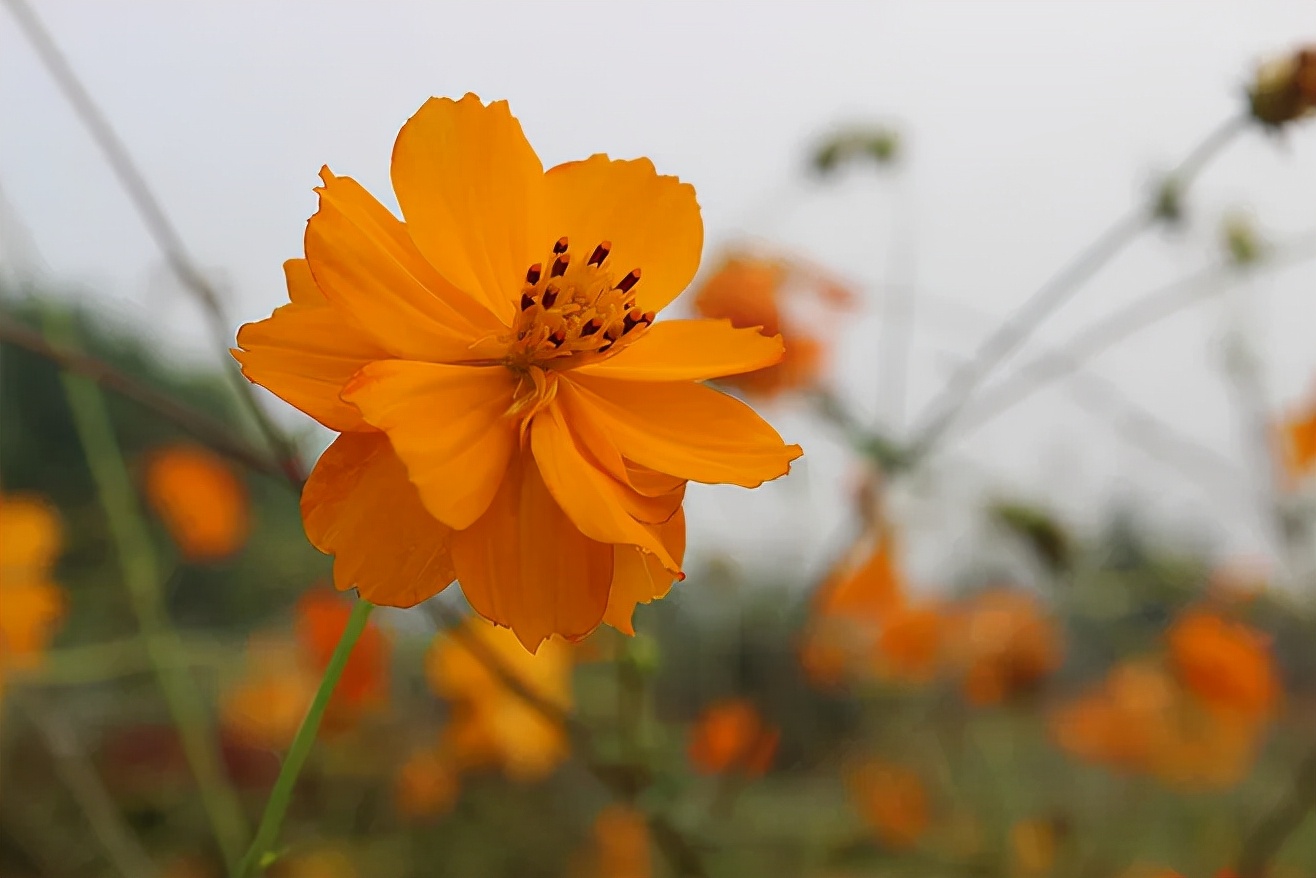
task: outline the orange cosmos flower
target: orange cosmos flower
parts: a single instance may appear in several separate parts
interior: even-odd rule
[[[606,807],[596,816],[593,828],[593,855],[589,873],[598,878],[649,878],[653,875],[651,842],[648,824],[643,814],[626,805],[614,804]]]
[[[405,222],[396,218],[355,181],[323,170],[319,209],[306,226],[306,258],[285,264],[291,302],[263,321],[242,327],[235,353],[246,376],[341,434],[322,456],[305,488],[301,506],[310,542],[335,557],[335,583],[375,603],[406,607],[430,597],[456,577],[471,605],[486,618],[513,629],[531,651],[551,634],[580,639],[603,621],[626,620],[635,603],[661,596],[681,574],[684,522],[679,513],[687,480],[752,487],[785,474],[799,453],[747,406],[698,382],[772,365],[782,356],[782,342],[719,320],[654,321],[658,312],[688,285],[700,262],[703,230],[694,190],[673,177],[659,176],[649,160],[619,161],[600,155],[544,170],[506,104],[431,98],[403,127],[394,146],[391,176]]]
[[[455,768],[440,750],[431,747],[418,750],[412,753],[399,769],[395,782],[394,794],[397,811],[406,817],[417,818],[433,817],[448,812],[456,802],[459,791],[459,775]]]
[[[352,713],[379,706],[388,697],[390,645],[383,631],[375,625],[368,623],[351,652],[333,696],[330,708]],[[352,603],[318,589],[305,593],[297,604],[295,630],[301,651],[312,670],[321,676],[327,667],[351,615]]]
[[[718,774],[738,772],[751,777],[762,776],[770,768],[779,742],[780,732],[766,723],[752,704],[744,699],[729,699],[711,705],[703,711],[691,731],[688,755],[693,766],[700,772],[706,774]]]
[[[1206,610],[1189,610],[1179,617],[1167,632],[1170,664],[1182,684],[1212,709],[1251,719],[1263,719],[1273,712],[1279,700],[1280,688],[1267,637],[1254,629]]]
[[[1304,411],[1296,413],[1281,424],[1280,428],[1284,467],[1289,479],[1295,482],[1303,478],[1316,467],[1316,404],[1312,404]]]
[[[147,499],[174,539],[184,557],[193,562],[219,559],[235,553],[246,540],[250,528],[248,499],[245,487],[239,477],[223,459],[203,447],[189,444],[177,444],[155,450],[147,457],[145,481]]]
[[[931,810],[927,791],[919,775],[908,768],[879,761],[871,761],[860,766],[848,776],[851,798],[860,815],[886,846],[898,849],[909,849],[916,845],[931,824]]]
[[[1022,876],[1035,876],[1049,873],[1055,863],[1059,842],[1055,820],[1046,819],[1031,819],[1016,822],[1011,827],[1008,837],[1013,873]]]
[[[852,306],[854,297],[840,285],[825,277],[815,269],[780,258],[763,258],[745,254],[729,254],[721,265],[700,287],[695,295],[694,308],[705,318],[727,319],[736,327],[757,328],[766,336],[781,335],[786,348],[780,363],[721,379],[727,384],[752,395],[769,396],[810,387],[817,383],[826,364],[825,347],[818,335],[826,330],[821,327],[812,330],[804,321],[793,318],[786,306],[791,293],[811,294],[812,301],[806,305],[816,318],[824,311],[818,305],[830,306],[834,313]]]
[[[458,768],[497,767],[514,780],[533,781],[549,775],[571,752],[563,724],[507,687],[501,678],[483,659],[485,653],[496,658],[500,667],[555,710],[568,711],[572,704],[572,648],[557,638],[546,642],[534,655],[523,650],[513,632],[495,626],[477,617],[466,622],[465,636],[473,639],[475,649],[462,637],[444,633],[436,637],[425,657],[425,671],[432,691],[452,703],[453,713],[442,744]]]
[[[970,702],[978,705],[997,704],[1012,696],[1030,690],[1059,665],[1062,655],[1060,635],[1037,597],[1016,589],[993,589],[981,593],[968,600],[961,611],[952,641],[956,662],[961,669],[963,691]]]
[[[61,588],[50,580],[50,574],[62,545],[62,531],[57,513],[47,502],[33,495],[0,494],[0,689],[2,691],[6,669],[31,668],[38,663],[65,611],[65,596]]]

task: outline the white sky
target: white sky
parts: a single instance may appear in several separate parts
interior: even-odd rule
[[[108,2],[37,0],[35,7],[140,163],[195,255],[229,293],[235,321],[262,317],[284,299],[280,263],[298,252],[320,164],[356,177],[388,203],[388,155],[398,127],[430,94],[508,99],[546,165],[602,151],[621,157],[644,155],[696,185],[703,206],[711,259],[719,244],[746,235],[787,244],[868,285],[899,272],[939,298],[923,310],[915,341],[908,409],[917,413],[945,379],[949,355],[966,356],[988,329],[1143,192],[1149,181],[1237,107],[1242,86],[1257,59],[1316,37],[1316,4],[1291,2],[633,3]],[[166,278],[158,254],[96,150],[6,13],[0,15],[0,183],[11,214],[0,254],[18,272],[33,252],[16,240],[16,216],[55,280],[95,294],[126,321],[157,328],[162,346],[179,357],[208,355],[196,313]],[[1116,498],[1131,497],[1173,533],[1202,528],[1228,553],[1264,550],[1267,536],[1246,499],[1224,500],[1127,445],[1076,406],[1063,383],[956,445],[928,485],[934,504],[911,504],[915,566],[930,579],[943,571],[968,533],[966,501],[988,490],[1050,498],[1072,521],[1091,522]],[[1292,405],[1316,380],[1315,262],[1255,281],[1232,306],[1217,299],[1148,331],[1097,360],[1088,371],[1113,381],[1128,398],[1245,465],[1242,431],[1221,377],[1221,349],[1232,315],[1243,314],[1263,360],[1269,406]],[[1108,311],[1215,258],[1221,215],[1246,208],[1275,241],[1316,231],[1316,126],[1316,121],[1278,142],[1249,133],[1210,168],[1189,200],[1195,220],[1178,235],[1153,235],[1120,259],[1039,333],[1037,342],[1060,341]],[[792,478],[760,491],[701,489],[691,500],[693,545],[707,552],[723,545],[764,562],[813,565],[845,537],[839,501],[854,470],[831,440],[789,410],[768,413],[808,457]],[[857,171],[820,186],[801,173],[810,142],[839,123],[893,121],[909,147],[901,169],[884,177]],[[841,338],[837,386],[867,417],[876,412],[879,317],[872,308]],[[913,244],[904,265],[892,266],[888,250],[895,237]]]

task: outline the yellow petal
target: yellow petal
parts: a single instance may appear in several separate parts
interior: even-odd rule
[[[634,635],[632,617],[636,605],[664,597],[670,589],[675,578],[655,556],[627,546],[615,546],[614,551],[614,574],[604,619],[605,623],[629,635]],[[658,533],[679,564],[683,562],[686,532],[684,511],[678,508],[670,520],[656,528]]]
[[[33,494],[0,494],[0,561],[0,587],[45,576],[54,563],[64,542],[60,517],[54,506],[40,496]]]
[[[334,555],[334,583],[341,590],[357,587],[362,598],[378,605],[411,607],[441,591],[456,577],[449,553],[450,529],[429,515],[384,433],[372,432],[342,434],[322,455],[308,479],[300,502],[308,540],[320,551]]]
[[[589,251],[601,241],[610,241],[612,246],[608,261],[618,278],[635,268],[642,269],[637,291],[637,301],[642,311],[658,311],[688,287],[699,266],[703,242],[702,218],[693,187],[672,176],[659,176],[649,159],[621,161],[597,154],[585,160],[558,165],[547,172],[549,227],[553,236],[567,235],[573,246]]]
[[[655,554],[668,569],[679,573],[679,567],[655,534],[638,521],[628,512],[623,494],[626,489],[583,458],[557,405],[550,405],[534,417],[530,430],[531,446],[537,466],[549,491],[574,524],[588,537],[599,542],[637,546]]]
[[[328,300],[344,310],[366,332],[398,358],[451,362],[477,357],[471,350],[481,341],[489,342],[505,330],[492,313],[442,278],[414,246],[405,226],[355,181],[347,177],[336,177],[324,168],[319,210],[308,222],[305,238],[306,256],[315,281]]]
[[[650,381],[702,380],[758,370],[774,364],[782,359],[784,347],[780,336],[767,337],[755,329],[736,329],[728,320],[672,320],[657,323],[645,331],[644,335],[611,358],[579,367],[576,372],[623,380]]]
[[[788,473],[790,462],[802,454],[798,445],[785,445],[776,431],[745,404],[725,394],[695,383],[643,383],[572,374],[571,380],[560,380],[557,399],[572,424],[593,420],[597,429],[608,433],[626,459],[662,473],[704,483],[728,483],[750,488]]]
[[[468,527],[485,512],[499,487],[518,438],[515,422],[505,416],[516,384],[511,372],[501,366],[475,367],[393,360],[374,363],[363,368],[344,389],[341,397],[358,408],[367,423],[385,432],[431,515],[457,530]]]
[[[480,299],[509,326],[527,267],[540,260],[555,238],[543,229],[544,182],[542,165],[504,100],[484,106],[478,97],[470,93],[460,100],[431,98],[402,126],[392,156],[392,182],[410,233],[421,253],[455,286]]]
[[[386,349],[358,327],[346,312],[331,305],[317,287],[305,259],[293,259],[283,264],[292,304],[281,306],[268,319],[243,325],[236,336],[240,349],[232,352],[247,379],[263,387],[334,431],[358,430],[364,428],[359,412],[339,399],[340,389],[366,363],[391,356]]]
[[[511,628],[523,645],[532,652],[552,633],[578,640],[598,626],[606,607],[613,570],[613,546],[588,539],[576,528],[549,493],[531,455],[518,453],[499,491],[486,512],[472,527],[453,533],[453,557],[461,587],[473,609],[492,621]]]

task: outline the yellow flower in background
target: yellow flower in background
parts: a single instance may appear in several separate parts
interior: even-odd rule
[[[231,466],[216,454],[200,446],[189,444],[177,444],[157,449],[148,455],[145,466],[145,492],[149,504],[165,525],[184,558],[190,561],[208,561],[221,559],[235,553],[245,542],[250,529],[249,501],[244,483]]]
[[[443,737],[443,749],[459,769],[497,768],[516,781],[533,781],[547,776],[570,755],[570,745],[564,725],[509,688],[485,659],[485,655],[494,657],[501,668],[552,709],[565,712],[572,708],[572,650],[568,644],[556,639],[546,641],[534,655],[523,650],[513,632],[474,617],[466,623],[463,636],[439,634],[426,654],[425,671],[432,690],[451,704],[453,713]],[[474,648],[465,641],[471,637]]]
[[[0,494],[0,692],[8,670],[32,668],[38,664],[65,612],[65,593],[49,578],[63,544],[60,520],[54,507],[38,496],[22,494]]]
[[[927,790],[919,774],[906,767],[874,759],[859,766],[846,775],[852,801],[857,811],[883,844],[894,849],[909,849],[916,846],[931,825],[931,807]]]
[[[1018,589],[995,588],[973,595],[959,608],[949,638],[954,662],[960,670],[962,688],[967,700],[976,705],[996,704],[1033,689],[1060,665],[1063,654],[1060,634],[1040,600],[1032,594]]]
[[[601,810],[595,818],[592,835],[593,855],[588,874],[596,878],[651,878],[653,871],[652,846],[648,824],[643,814],[631,807],[621,804],[612,804]]]
[[[828,352],[824,339],[830,336],[832,319],[853,307],[854,297],[845,287],[813,267],[784,258],[768,258],[732,252],[696,291],[693,307],[703,317],[729,320],[733,326],[761,331],[765,336],[782,336],[785,349],[781,362],[758,369],[722,378],[721,382],[754,396],[770,397],[788,392],[808,389],[817,385],[827,364]],[[810,322],[793,312],[801,311],[813,318]]]
[[[780,737],[779,730],[767,723],[751,702],[743,699],[727,699],[710,705],[701,713],[691,730],[688,752],[689,761],[697,771],[704,774],[740,773],[748,777],[757,777],[767,773],[775,757]]]
[[[1013,874],[1020,876],[1037,876],[1049,873],[1055,862],[1060,841],[1055,820],[1038,818],[1018,821],[1012,825],[1008,835],[1010,858]]]
[[[1219,712],[1231,713],[1248,720],[1263,721],[1275,712],[1281,693],[1278,675],[1269,647],[1269,638],[1257,630],[1208,610],[1194,609],[1186,612],[1177,619],[1167,633],[1169,658],[1176,677],[1206,705]]]
[[[448,757],[437,747],[429,747],[414,751],[399,768],[394,785],[394,799],[396,808],[401,815],[415,819],[433,817],[448,813],[456,802],[459,792],[459,773]]]
[[[441,590],[456,576],[470,604],[484,617],[511,628],[531,651],[552,634],[580,639],[603,621],[627,620],[635,604],[663,595],[681,574],[684,522],[678,515],[687,480],[752,487],[785,474],[799,453],[745,405],[698,382],[770,366],[782,357],[782,341],[711,319],[655,322],[657,313],[688,285],[700,263],[704,229],[692,187],[659,174],[648,160],[618,161],[600,155],[545,170],[506,105],[467,97],[429,100],[403,127],[394,146],[391,178],[405,222],[397,219],[354,180],[323,171],[319,210],[306,226],[305,257],[285,264],[291,302],[265,320],[242,327],[235,353],[246,376],[341,434],[320,459],[303,493],[302,513],[312,544],[335,557],[335,583],[379,604],[411,606]]]

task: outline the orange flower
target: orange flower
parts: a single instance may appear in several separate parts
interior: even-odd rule
[[[313,699],[319,680],[309,668],[296,644],[278,636],[252,638],[248,645],[245,671],[242,677],[222,693],[220,700],[220,722],[226,736],[250,749],[285,750],[291,743]]]
[[[754,778],[766,773],[774,759],[779,741],[779,731],[766,723],[752,704],[744,699],[729,699],[709,705],[699,717],[691,731],[688,753],[691,764],[700,772],[706,774],[719,774],[737,772]]]
[[[1009,841],[1013,873],[1021,876],[1042,875],[1051,871],[1057,855],[1058,841],[1055,822],[1047,819],[1032,819],[1017,822],[1010,828]]]
[[[651,844],[648,826],[643,814],[626,805],[614,804],[606,807],[596,815],[593,830],[594,857],[592,865],[594,878],[649,878],[653,874]]]
[[[3,688],[7,669],[30,668],[37,665],[65,611],[64,591],[49,578],[62,544],[61,525],[56,511],[45,501],[32,495],[0,494],[0,692]]]
[[[545,642],[535,655],[524,651],[513,633],[473,617],[467,622],[462,635],[446,634],[437,636],[425,657],[426,676],[434,692],[452,703],[453,715],[445,732],[444,746],[458,768],[496,767],[514,780],[533,781],[549,775],[570,753],[569,741],[561,723],[510,689],[482,658],[492,656],[501,668],[555,711],[567,712],[572,706],[572,653],[570,645],[555,639]]]
[[[870,761],[855,770],[847,777],[853,801],[860,815],[884,844],[891,848],[906,849],[914,847],[927,830],[931,821],[931,811],[928,796],[921,778],[912,770],[896,765],[878,761]]]
[[[812,269],[783,259],[760,258],[745,254],[730,254],[697,291],[693,307],[705,318],[728,319],[734,327],[757,328],[766,336],[783,336],[785,351],[780,363],[721,379],[725,383],[749,394],[767,397],[816,385],[826,364],[824,344],[803,322],[792,318],[783,308],[788,290],[815,293],[810,311],[819,312],[818,304],[828,305],[837,310],[850,307],[854,299],[844,288]]]
[[[1204,610],[1191,610],[1184,613],[1171,627],[1167,634],[1170,662],[1175,674],[1189,690],[1213,709],[1251,719],[1263,719],[1273,712],[1279,699],[1280,689],[1267,637],[1250,627]]]
[[[1296,413],[1282,423],[1280,429],[1285,472],[1294,483],[1303,478],[1316,467],[1316,404],[1311,404],[1305,411]]]
[[[625,626],[636,603],[662,597],[681,573],[684,521],[679,515],[687,480],[752,487],[785,474],[801,449],[788,445],[748,407],[697,382],[772,365],[782,355],[782,342],[717,320],[654,321],[657,313],[688,285],[700,262],[703,230],[694,190],[672,177],[659,176],[649,160],[615,161],[601,155],[545,170],[506,105],[468,95],[459,101],[432,98],[402,128],[393,151],[392,180],[405,222],[398,220],[355,181],[323,170],[319,210],[306,226],[306,259],[285,263],[291,301],[266,320],[242,327],[235,353],[246,376],[341,434],[320,459],[303,493],[302,512],[310,542],[335,557],[335,582],[375,603],[409,607],[443,589],[455,575],[471,605],[484,617],[513,629],[531,651],[553,633],[578,640],[602,622]]]
[[[459,777],[455,768],[443,754],[434,748],[425,748],[413,752],[399,769],[394,788],[396,808],[400,814],[413,818],[433,817],[448,812],[456,802],[459,791]]]
[[[980,705],[995,704],[1032,688],[1059,665],[1062,655],[1059,633],[1038,600],[1026,592],[1010,589],[993,589],[979,594],[967,601],[959,617],[952,640],[966,698],[972,703]]]
[[[224,460],[203,447],[187,444],[177,444],[157,449],[148,456],[146,463],[145,485],[147,499],[170,533],[185,558],[191,561],[206,561],[220,559],[234,553],[244,544],[250,528],[248,499],[244,484]]]
[[[334,693],[330,708],[352,712],[378,706],[388,698],[389,644],[383,632],[373,624],[368,623],[352,650]],[[297,603],[295,631],[303,654],[316,674],[323,674],[342,635],[352,611],[351,602],[317,589],[306,593]]]
[[[943,609],[933,602],[899,608],[888,617],[875,644],[875,667],[878,678],[892,682],[919,685],[930,683],[937,675],[941,667],[947,624],[947,618]]]

